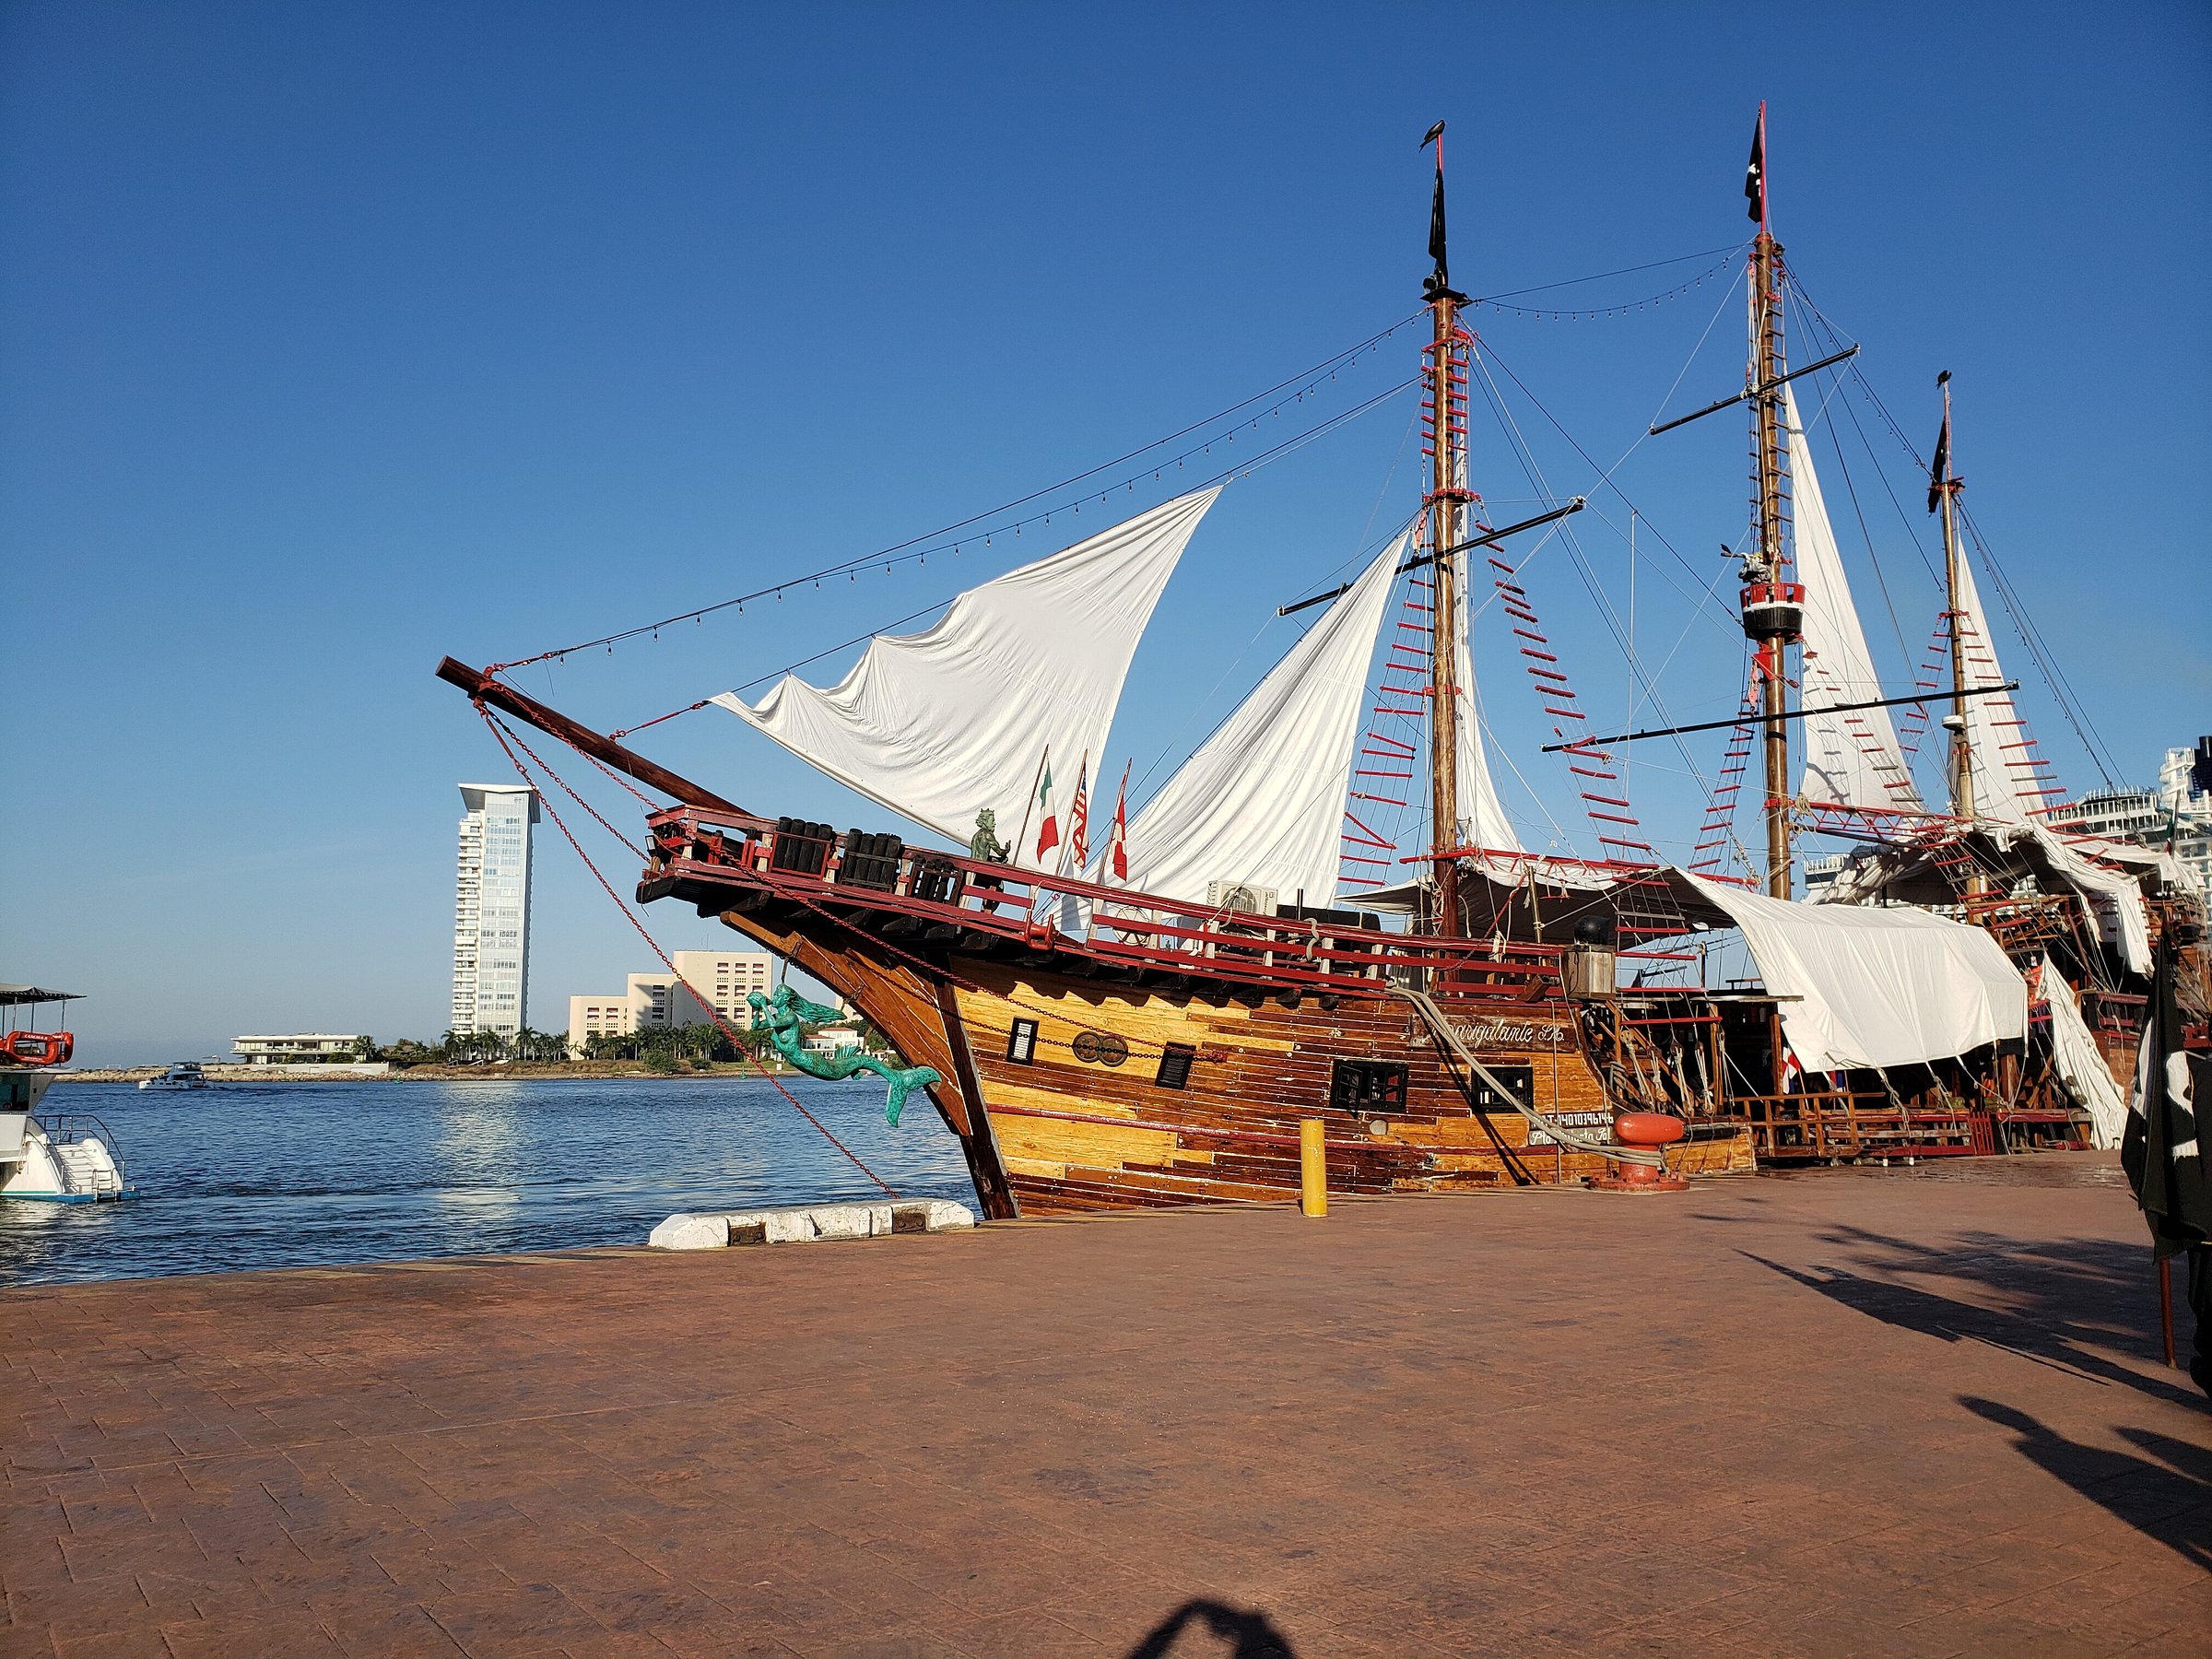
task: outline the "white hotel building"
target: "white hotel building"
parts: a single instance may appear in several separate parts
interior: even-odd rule
[[[568,1039],[571,1053],[581,1053],[589,1037],[629,1033],[653,1028],[712,1023],[709,1006],[735,1030],[748,1030],[753,1020],[747,995],[755,991],[767,994],[772,989],[774,957],[759,951],[722,952],[693,950],[670,953],[676,973],[629,974],[625,993],[571,996]]]
[[[488,1031],[514,1036],[525,1023],[532,827],[539,818],[536,792],[524,784],[460,785],[465,810],[459,825],[451,1029],[459,1035]]]

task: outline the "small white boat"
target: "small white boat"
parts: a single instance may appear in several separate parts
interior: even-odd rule
[[[138,1089],[194,1089],[204,1088],[209,1086],[200,1063],[186,1061],[173,1064],[159,1076],[141,1079],[137,1084]]]
[[[53,1079],[49,1067],[67,1062],[74,1050],[69,1031],[42,1032],[9,1030],[0,1041],[0,1196],[76,1204],[136,1196],[113,1149],[113,1135],[97,1116],[85,1112],[41,1112],[38,1109]],[[71,994],[27,985],[0,985],[0,1008],[6,1008],[11,1025],[15,1007],[76,1000]],[[177,1087],[206,1087],[204,1081]]]

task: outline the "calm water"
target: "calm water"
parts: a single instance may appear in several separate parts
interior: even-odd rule
[[[139,1091],[132,1085],[54,1083],[42,1110],[96,1112],[108,1125],[141,1198],[125,1204],[62,1205],[0,1199],[0,1284],[50,1282],[641,1242],[654,1224],[675,1210],[868,1198],[879,1193],[762,1079],[735,1077],[706,1079],[532,1079],[453,1083],[381,1081],[218,1086],[194,1092]],[[794,1077],[785,1081],[821,1120],[902,1194],[974,1200],[957,1141],[918,1094],[896,1131],[884,1124],[881,1082],[827,1083]]]

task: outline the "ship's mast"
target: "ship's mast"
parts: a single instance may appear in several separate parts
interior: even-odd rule
[[[1974,759],[1966,717],[1966,677],[1965,641],[1960,626],[1959,571],[1960,550],[1956,524],[1956,498],[1963,483],[1953,475],[1950,463],[1950,373],[1947,369],[1937,376],[1944,405],[1943,423],[1931,470],[1931,502],[1939,510],[1944,552],[1952,696],[1951,716],[1944,723],[1949,731],[1948,775],[1952,816],[1969,819],[1975,816]]]
[[[1770,232],[1764,146],[1766,106],[1762,100],[1747,188],[1759,226],[1750,255],[1748,377],[1757,544],[1743,594],[1746,632],[1755,641],[1764,722],[1762,743],[1767,806],[1767,888],[1771,897],[1789,899],[1793,887],[1786,648],[1795,638],[1802,615],[1802,589],[1787,580],[1787,483],[1779,382],[1785,371],[1781,297],[1783,250]]]
[[[1424,283],[1424,296],[1433,313],[1433,335],[1425,351],[1431,480],[1426,499],[1432,563],[1430,747],[1435,888],[1434,932],[1451,936],[1461,932],[1456,859],[1448,855],[1459,845],[1455,667],[1458,601],[1455,555],[1444,555],[1461,542],[1464,507],[1473,498],[1465,486],[1465,337],[1457,318],[1465,297],[1450,287],[1445,250],[1442,124],[1440,121],[1424,139],[1436,146],[1436,169],[1430,244],[1434,268]]]

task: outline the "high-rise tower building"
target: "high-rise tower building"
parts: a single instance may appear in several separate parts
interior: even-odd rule
[[[523,784],[461,785],[465,812],[459,824],[451,1028],[458,1035],[492,1031],[512,1037],[521,1030],[526,1014],[531,829],[539,817],[536,792]]]

